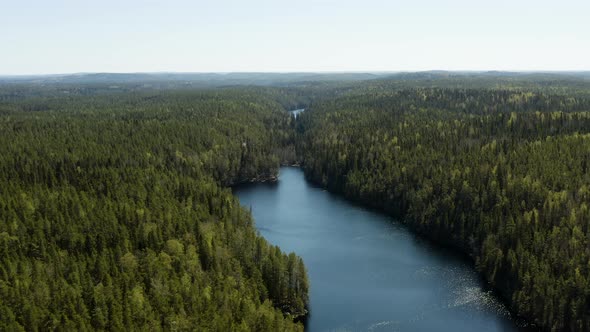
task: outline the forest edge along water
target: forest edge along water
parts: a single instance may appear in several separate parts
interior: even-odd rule
[[[0,330],[121,330],[304,331],[304,325],[293,320],[311,310],[309,329],[374,330],[417,330],[512,329],[519,324],[497,307],[492,287],[512,310],[546,331],[590,331],[589,239],[590,91],[586,75],[572,80],[563,75],[528,77],[506,73],[492,79],[470,74],[462,77],[390,78],[356,82],[301,83],[260,87],[227,85],[209,90],[191,89],[182,82],[147,90],[132,82],[112,91],[92,76],[90,85],[58,84],[51,79],[0,86],[1,185],[0,268]],[[301,164],[306,178],[320,189],[300,179],[287,182],[287,170],[254,210],[259,226],[229,188],[244,182],[270,182],[279,177],[279,165]],[[308,270],[298,252],[310,263],[313,292],[310,304]],[[264,239],[261,234],[293,251],[289,254]],[[295,119],[287,110],[308,108]],[[268,210],[269,222],[264,222],[257,209]],[[349,202],[385,211],[381,215]]]
[[[399,222],[385,215],[354,204],[337,195],[325,191],[306,181],[301,168],[281,167],[278,181],[274,183],[257,183],[241,185],[234,188],[234,194],[238,196],[242,205],[251,209],[257,229],[270,242],[288,252],[294,252],[303,258],[308,271],[310,283],[310,312],[305,322],[307,331],[343,330],[348,331],[438,331],[442,329],[452,331],[513,331],[530,330],[523,321],[516,319],[477,274],[468,260],[449,249],[443,248],[417,236]]]

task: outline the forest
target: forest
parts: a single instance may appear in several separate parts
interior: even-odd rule
[[[204,77],[192,85],[174,81],[107,78],[92,83],[78,78],[58,82],[0,81],[0,330],[126,330],[303,331],[299,318],[308,314],[309,283],[304,263],[295,253],[288,254],[266,242],[257,232],[250,212],[232,195],[230,187],[246,182],[275,181],[281,164],[301,164],[308,180],[347,198],[392,215],[431,241],[469,255],[482,276],[499,292],[513,312],[546,331],[590,331],[590,81],[587,75],[528,74],[518,75],[499,73],[457,74],[427,73],[348,77],[252,78],[235,77],[209,85]],[[284,111],[303,107],[307,109],[295,119]]]
[[[471,256],[478,270],[506,300],[517,314],[528,319],[544,330],[563,331],[590,331],[590,195],[590,97],[590,88],[572,90],[562,87],[510,88],[400,87],[390,81],[367,84],[340,97],[317,100],[297,119],[297,151],[304,165],[305,174],[310,180],[351,199],[387,212],[400,219],[411,228],[438,243],[455,248]],[[569,93],[555,93],[558,89]]]
[[[128,330],[303,331],[303,325],[293,320],[307,313],[308,285],[306,270],[301,259],[267,243],[255,230],[251,216],[226,187],[240,182],[270,180],[276,176],[280,159],[272,153],[291,120],[278,103],[260,94],[232,90],[216,92],[187,92],[108,94],[69,97],[53,96],[19,98],[0,107],[0,331],[69,330]]]

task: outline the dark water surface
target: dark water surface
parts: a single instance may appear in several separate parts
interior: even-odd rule
[[[301,169],[282,167],[278,184],[263,183],[238,187],[233,190],[245,207],[251,207],[259,231],[269,241],[287,252],[293,251],[304,259],[310,277],[310,315],[307,322],[307,330],[313,331],[519,331],[506,308],[485,286],[470,263],[453,253],[419,238],[390,217],[357,206],[306,182]]]

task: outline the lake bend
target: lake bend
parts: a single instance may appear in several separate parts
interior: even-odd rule
[[[251,209],[257,229],[270,242],[286,252],[294,252],[302,257],[308,270],[310,285],[310,313],[305,322],[307,331],[516,331],[523,330],[506,307],[485,284],[478,275],[471,262],[452,251],[438,246],[417,236],[401,223],[386,215],[358,206],[307,182],[301,169],[292,167],[281,167],[279,180],[275,183],[256,183],[234,187],[234,194],[238,196],[243,206]]]

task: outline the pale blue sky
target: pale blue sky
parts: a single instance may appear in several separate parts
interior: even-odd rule
[[[439,0],[386,1],[378,0],[289,0],[144,1],[118,0],[75,1],[71,0],[0,0],[0,74],[34,74],[88,72],[153,72],[162,71],[185,72],[270,71],[379,71],[458,70],[590,70],[590,0],[488,0]]]

